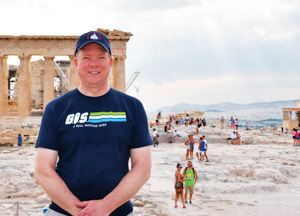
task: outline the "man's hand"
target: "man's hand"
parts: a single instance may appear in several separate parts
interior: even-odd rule
[[[107,205],[101,200],[93,200],[91,201],[87,201],[76,203],[76,206],[80,208],[83,208],[78,214],[77,216],[107,216],[112,212],[107,209]]]

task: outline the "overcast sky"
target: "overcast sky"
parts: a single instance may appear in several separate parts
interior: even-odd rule
[[[265,102],[281,100],[300,99],[300,0],[294,0],[127,0],[27,0],[0,0],[1,6],[0,18],[1,22],[0,35],[78,35],[98,28],[131,32],[133,35],[127,44],[126,75],[127,80],[136,71],[142,72],[127,93],[140,99],[148,111],[164,106],[182,103],[210,104],[224,102],[242,103]],[[140,88],[138,94],[135,88]]]

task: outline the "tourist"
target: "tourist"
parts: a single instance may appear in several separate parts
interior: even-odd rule
[[[180,137],[181,137],[180,131],[179,133],[176,129],[175,131],[175,136]]]
[[[184,175],[185,183],[184,181],[185,193],[185,203],[188,203],[187,200],[187,195],[189,192],[189,202],[191,205],[192,203],[192,196],[194,192],[194,186],[196,183],[198,179],[198,176],[196,170],[194,169],[191,161],[188,161],[188,166],[185,168],[183,173]]]
[[[207,152],[208,143],[205,137],[205,135],[201,136],[203,137],[203,142],[204,140],[205,146],[204,157],[206,158],[206,162],[209,162],[207,155],[206,151]],[[204,158],[203,159],[204,161]]]
[[[293,138],[294,142],[293,146],[298,146],[298,142],[299,134],[297,130],[298,129],[293,128]]]
[[[200,123],[200,119],[198,117],[195,121],[196,129],[196,134],[199,134],[199,128],[201,127]]]
[[[236,142],[237,136],[235,131],[233,131],[233,133],[231,135],[231,142],[232,144],[236,144]]]
[[[170,126],[167,132],[168,132],[168,143],[173,143],[174,140],[173,135],[173,130],[171,126]]]
[[[236,131],[238,131],[239,123],[238,118],[236,118],[234,125],[235,123],[235,127]]]
[[[235,128],[235,121],[231,115],[231,118],[229,122],[230,122],[230,128],[236,129]]]
[[[202,121],[203,123],[203,127],[205,127],[207,123],[205,118],[204,117]]]
[[[175,208],[177,208],[177,202],[180,195],[182,203],[183,204],[183,208],[186,208],[184,200],[183,191],[183,187],[184,177],[181,173],[182,166],[178,162],[177,167],[177,171],[175,173]]]
[[[189,135],[191,136],[190,143],[190,159],[193,159],[194,143],[194,140],[193,135]]]
[[[288,128],[285,128],[285,134],[288,134]]]
[[[223,115],[220,120],[221,124],[221,129],[224,129],[224,125],[225,119],[224,121]]]
[[[110,87],[108,79],[113,62],[109,41],[105,35],[96,31],[86,33],[79,37],[76,46],[74,64],[80,79],[79,87],[48,103],[44,111],[40,131],[36,145],[37,149],[36,153],[35,174],[36,179],[46,192],[52,201],[47,215],[133,215],[133,205],[129,200],[134,196],[150,177],[151,167],[151,149],[152,141],[149,133],[146,113],[140,101]],[[129,172],[128,160],[131,159],[131,168]]]
[[[17,141],[18,139],[17,146],[20,147],[22,146],[22,138],[21,134],[18,134]]]
[[[205,142],[203,141],[203,137],[200,137],[199,141],[199,145],[197,151],[196,150],[196,155],[199,161],[204,161],[205,147]]]
[[[183,125],[184,123],[184,122],[183,118],[180,118],[180,125]]]
[[[159,145],[159,135],[156,129],[154,127],[153,129],[152,138],[154,146],[155,147]]]
[[[180,118],[181,117],[177,116],[175,118],[175,123],[178,127],[180,119]]]
[[[185,126],[188,126],[189,124],[189,118],[190,120],[189,115],[190,114],[186,114],[185,121]]]
[[[190,152],[190,141],[191,137],[192,136],[188,135],[188,139],[185,140],[184,145],[186,145],[186,160],[189,160]]]

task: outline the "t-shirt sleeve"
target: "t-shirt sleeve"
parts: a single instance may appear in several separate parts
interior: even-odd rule
[[[152,145],[153,143],[152,139],[151,139],[148,127],[148,122],[147,118],[146,113],[142,104],[140,101],[138,101],[136,107],[137,105],[136,112],[136,118],[135,122],[136,122],[134,130],[133,137],[132,141],[131,148],[136,148]]]
[[[54,150],[58,150],[58,146],[56,130],[54,119],[54,114],[52,110],[47,106],[43,115],[40,129],[38,138],[35,147],[37,148],[39,147],[46,148]]]

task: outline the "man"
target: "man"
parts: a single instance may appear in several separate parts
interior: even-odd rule
[[[158,146],[159,142],[159,135],[156,129],[154,127],[153,129],[152,138],[154,146],[154,147]]]
[[[205,144],[204,148],[205,150],[204,149],[204,154],[203,161],[205,156],[206,159],[206,162],[209,162],[207,155],[206,151],[207,153],[208,143],[206,139],[204,134],[202,137],[203,137],[203,140]]]
[[[235,119],[234,121],[233,116],[231,116],[230,123],[230,128],[236,129],[235,128]]]
[[[17,140],[18,140],[17,146],[20,147],[22,146],[22,138],[21,134],[18,134]]]
[[[200,137],[199,141],[199,145],[197,150],[196,153],[197,159],[200,161],[204,161],[205,149],[206,151],[205,146],[205,140],[204,142],[203,137]]]
[[[198,176],[196,170],[194,169],[191,161],[188,161],[188,167],[185,168],[183,173],[184,175],[185,183],[184,181],[185,191],[185,203],[188,203],[187,200],[187,196],[188,192],[190,194],[189,199],[190,197],[189,202],[191,205],[192,203],[192,196],[194,192],[194,186],[196,183],[198,179]]]
[[[138,100],[109,87],[108,78],[112,63],[110,43],[107,37],[98,31],[83,34],[78,40],[76,46],[74,63],[80,78],[80,83],[79,87],[54,100],[48,104],[44,112],[39,136],[37,142],[36,165],[35,174],[37,180],[52,200],[50,207],[46,215],[76,215],[81,216],[85,215],[92,216],[114,215],[121,216],[132,215],[133,207],[129,200],[133,197],[150,177],[151,161],[150,145],[153,145],[149,133],[147,119],[143,106]],[[131,158],[131,171],[128,166],[129,158]]]

